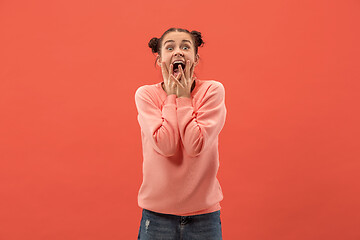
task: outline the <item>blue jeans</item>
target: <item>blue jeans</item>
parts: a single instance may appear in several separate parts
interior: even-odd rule
[[[142,215],[138,236],[138,240],[222,240],[222,230],[221,225],[220,210],[211,213],[188,216],[182,216],[158,213],[143,208]]]

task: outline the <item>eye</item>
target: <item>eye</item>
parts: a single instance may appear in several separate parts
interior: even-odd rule
[[[165,48],[170,51],[173,50],[173,49],[174,48],[170,47]]]
[[[188,50],[190,48],[186,46],[183,47],[184,50]]]

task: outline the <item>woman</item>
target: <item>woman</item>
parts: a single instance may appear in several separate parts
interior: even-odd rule
[[[143,155],[143,181],[138,194],[138,204],[143,209],[138,238],[142,240],[149,239],[196,239],[217,240],[222,239],[222,234],[220,214],[220,202],[223,198],[222,190],[216,176],[219,167],[218,138],[220,132],[224,125],[226,116],[225,99],[225,91],[222,83],[212,80],[200,80],[193,77],[194,69],[199,62],[198,47],[203,45],[202,37],[200,32],[177,28],[170,28],[159,38],[152,38],[149,43],[152,52],[157,54],[156,62],[162,69],[163,82],[139,87],[135,94],[135,99],[141,131]]]

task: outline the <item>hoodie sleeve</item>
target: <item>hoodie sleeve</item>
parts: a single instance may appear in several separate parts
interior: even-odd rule
[[[177,149],[177,145],[179,140],[177,125],[176,110],[176,94],[168,95],[161,108],[161,107],[156,105],[152,99],[150,92],[146,90],[145,86],[142,86],[136,91],[135,96],[135,101],[138,113],[138,121],[142,131],[145,136],[149,141],[155,151],[164,156],[167,157],[174,155]]]
[[[226,114],[225,99],[225,90],[222,84],[217,81],[209,86],[201,102],[197,111],[194,111],[192,104],[192,99],[183,97],[176,99],[177,107],[177,114],[180,136],[186,153],[192,157],[195,157],[199,155],[203,152],[217,140],[219,134],[225,123]]]

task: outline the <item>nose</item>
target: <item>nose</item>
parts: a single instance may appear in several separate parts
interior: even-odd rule
[[[177,48],[174,52],[174,56],[180,57],[179,56],[183,57],[184,55],[180,48]]]

